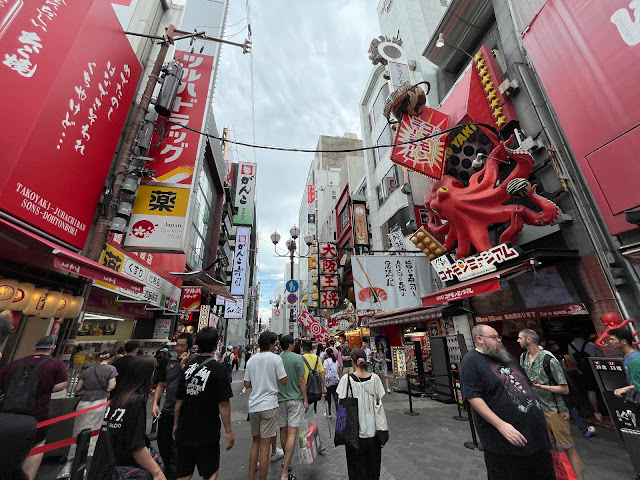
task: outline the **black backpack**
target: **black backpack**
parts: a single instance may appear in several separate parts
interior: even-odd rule
[[[574,350],[573,358],[577,368],[580,373],[584,375],[588,375],[592,373],[589,359],[590,355],[585,351],[586,345],[587,347],[587,342],[585,341],[582,346],[579,352],[571,342],[569,346]]]
[[[232,353],[230,352],[226,352],[223,357],[223,364],[228,367],[231,364],[231,360],[230,360]]]
[[[306,385],[307,396],[307,400],[309,404],[314,403],[322,399],[322,383],[320,375],[317,370],[319,359],[316,355],[316,363],[314,368],[312,370],[307,360],[303,355],[303,360],[309,370]]]
[[[9,382],[0,396],[0,411],[8,413],[21,414],[28,414],[34,410],[38,402],[37,392],[39,384],[39,372],[41,368],[51,357],[45,355],[41,360],[34,364],[28,365],[21,359],[17,361],[16,369]]]

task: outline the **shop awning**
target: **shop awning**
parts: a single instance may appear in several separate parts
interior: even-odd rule
[[[87,258],[25,229],[0,218],[0,228],[11,235],[14,239],[28,251],[37,250],[40,254],[47,252],[47,261],[53,257],[53,265],[38,265],[42,267],[52,267],[90,279],[107,283],[128,290],[137,294],[143,294],[144,285],[136,280]]]
[[[393,325],[397,325],[413,323],[417,323],[425,321],[438,319],[442,317],[442,310],[446,307],[442,306],[416,310],[405,313],[401,312],[397,314],[374,319],[369,321],[368,326],[371,327],[377,327]]]
[[[446,302],[475,296],[500,290],[500,280],[505,280],[524,272],[531,268],[536,264],[535,260],[528,260],[528,261],[515,266],[478,277],[437,291],[422,298],[422,303],[425,307],[442,304]]]
[[[198,278],[194,279],[194,281],[197,285],[201,286],[207,291],[212,294],[217,295],[233,300],[233,297],[225,286],[216,284],[210,284]]]

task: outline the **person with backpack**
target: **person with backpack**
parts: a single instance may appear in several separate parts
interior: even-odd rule
[[[68,383],[67,367],[62,360],[51,357],[56,345],[56,339],[52,336],[44,336],[36,344],[34,354],[14,361],[5,366],[0,372],[0,389],[2,399],[1,412],[29,415],[39,422],[49,419],[49,405],[52,393],[64,390]],[[22,467],[29,480],[34,480],[43,457],[43,453],[27,457],[24,461]],[[33,447],[44,445],[49,427],[42,427],[38,429]]]
[[[569,412],[562,396],[569,393],[568,384],[561,365],[551,353],[540,348],[539,343],[540,339],[538,334],[530,329],[523,329],[518,336],[518,344],[527,351],[520,356],[520,364],[532,383],[534,393],[543,411],[549,434],[557,450],[565,453],[578,480],[584,480],[582,462],[576,449],[570,431]],[[545,362],[548,366],[545,372]]]
[[[305,379],[307,391],[307,397],[310,406],[313,402],[314,408],[314,412],[317,413],[317,402],[322,399],[322,396],[326,394],[325,377],[325,371],[322,362],[318,356],[312,353],[313,346],[311,340],[307,339],[302,341],[302,355],[305,366]]]
[[[223,355],[222,362],[226,369],[228,377],[229,383],[232,383],[232,374],[234,354],[233,353],[233,346],[229,345],[226,352]]]
[[[569,358],[574,362],[579,374],[578,380],[587,392],[588,401],[594,412],[594,418],[600,422],[602,419],[602,415],[599,410],[597,396],[598,386],[589,361],[589,357],[603,357],[605,353],[594,345],[596,344],[586,341],[582,335],[578,335],[569,343],[568,350]]]

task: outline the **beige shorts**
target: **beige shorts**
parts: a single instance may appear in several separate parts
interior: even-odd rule
[[[297,400],[287,400],[279,403],[278,410],[278,425],[280,428],[289,427],[297,428],[301,424],[304,417],[304,405],[303,401]]]
[[[559,451],[574,447],[574,443],[570,432],[569,413],[560,413],[544,411],[544,415],[546,420],[547,428],[552,444],[554,444]]]
[[[251,435],[255,437],[259,435],[262,438],[268,438],[275,437],[277,433],[278,407],[265,411],[249,413],[251,430]]]
[[[354,368],[352,367],[343,367],[343,375],[347,375],[352,373],[354,372]]]

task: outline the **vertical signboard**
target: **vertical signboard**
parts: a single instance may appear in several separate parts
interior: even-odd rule
[[[363,203],[353,203],[354,229],[354,245],[369,245],[368,236],[368,229],[366,213],[366,205]]]
[[[320,298],[320,309],[333,309],[338,307],[339,303],[338,285],[337,264],[337,246],[332,243],[323,243],[319,245],[320,278],[319,276]]]
[[[244,295],[245,288],[246,266],[250,241],[250,227],[238,227],[236,233],[235,249],[232,273],[231,294],[234,295]]]
[[[198,325],[198,331],[208,326],[211,307],[208,305],[201,305],[200,310]]]
[[[237,298],[233,300],[226,299],[225,304],[225,310],[224,317],[230,319],[238,318],[242,318],[243,314],[243,310],[244,298]]]
[[[2,175],[0,179],[0,210],[79,249],[84,247],[114,153],[140,78],[142,69],[109,3],[104,0],[86,0],[12,1],[2,0],[0,4],[0,90],[3,94],[3,113],[5,120],[2,132]],[[73,185],[73,194],[63,188],[60,184]]]
[[[238,213],[232,217],[234,225],[253,225],[254,206],[256,179],[256,163],[241,162],[237,164],[235,169],[237,173],[235,187],[235,191],[234,204],[237,209]]]
[[[182,297],[180,307],[180,311],[188,313],[199,310],[202,296],[202,287],[195,287],[191,286],[189,287],[184,287],[182,290]]]

